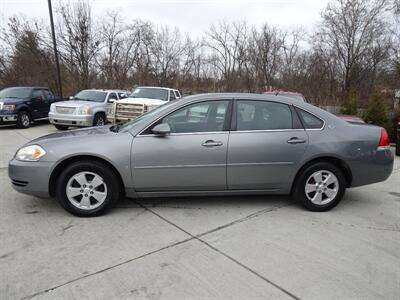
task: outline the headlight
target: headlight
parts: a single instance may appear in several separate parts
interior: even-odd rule
[[[89,114],[90,108],[89,106],[85,105],[80,107],[79,108],[77,113],[79,114],[86,115],[84,114]]]
[[[29,145],[18,150],[15,156],[15,159],[22,161],[38,161],[40,158],[46,154],[46,151],[41,147],[37,145]]]
[[[6,111],[11,111],[15,110],[16,106],[15,104],[10,104],[12,105],[3,105],[3,110]]]

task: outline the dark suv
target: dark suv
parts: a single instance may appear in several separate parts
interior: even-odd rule
[[[28,128],[33,120],[48,118],[48,114],[50,109],[50,105],[54,102],[62,100],[55,97],[47,87],[9,87],[0,91],[0,125],[11,124],[16,124],[18,128]]]

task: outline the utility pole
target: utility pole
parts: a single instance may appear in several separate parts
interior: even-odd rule
[[[56,66],[57,78],[57,86],[59,97],[62,98],[62,91],[61,78],[59,62],[57,48],[55,34],[54,26],[53,17],[52,7],[51,0],[48,0],[48,5],[49,11],[50,21],[52,36],[54,52]]]

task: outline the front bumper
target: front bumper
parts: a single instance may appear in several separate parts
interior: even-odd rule
[[[83,115],[63,114],[55,113],[53,112],[49,112],[49,120],[51,124],[57,125],[74,126],[78,127],[85,126],[93,126],[93,115]]]
[[[12,124],[17,122],[17,117],[19,117],[15,114],[0,114],[0,124]]]
[[[366,155],[365,158],[355,161],[349,163],[350,168],[352,173],[352,182],[351,187],[355,187],[379,182],[384,181],[391,175],[393,169],[394,159],[394,155],[391,149],[389,148],[380,149],[373,151],[370,155]]]
[[[8,170],[8,174],[11,181],[12,187],[19,192],[31,195],[42,197],[50,197],[49,190],[49,181],[53,167],[53,162],[38,161],[36,162],[24,162],[13,159],[9,162]]]

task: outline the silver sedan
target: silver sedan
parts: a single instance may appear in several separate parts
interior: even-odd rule
[[[389,146],[389,139],[385,129],[375,126],[351,124],[317,107],[285,97],[251,94],[229,93],[196,95],[170,102],[126,124],[74,130],[52,134],[34,140],[19,149],[9,164],[9,174],[13,187],[20,192],[45,197],[54,196],[67,211],[80,216],[92,216],[101,214],[111,208],[121,196],[136,197],[206,195],[272,194],[291,194],[293,198],[312,211],[326,211],[337,205],[342,198],[346,188],[364,185],[386,180],[392,172],[394,158]]]

